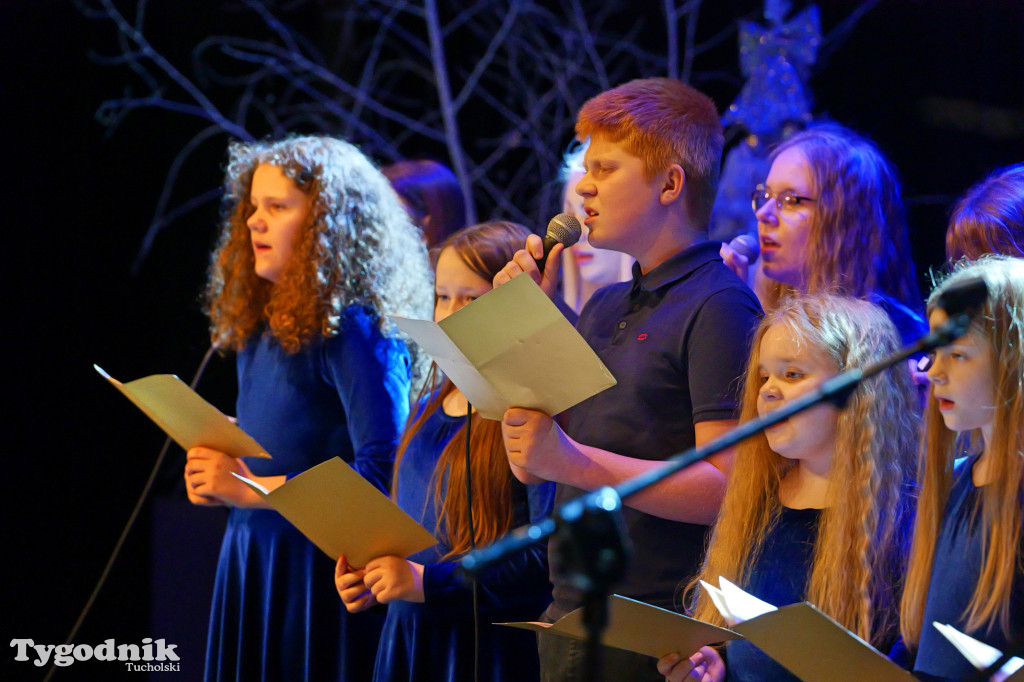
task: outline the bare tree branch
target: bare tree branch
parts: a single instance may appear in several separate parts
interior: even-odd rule
[[[96,117],[111,135],[125,118],[142,109],[158,110],[196,121],[195,131],[172,163],[133,268],[140,268],[158,233],[215,192],[200,192],[176,206],[175,188],[189,158],[219,134],[246,140],[303,129],[344,135],[381,161],[430,156],[452,165],[474,217],[478,213],[540,225],[557,203],[561,152],[572,137],[575,114],[588,97],[631,78],[663,74],[689,81],[713,79],[739,87],[738,70],[702,70],[701,56],[736,33],[735,21],[697,31],[702,0],[666,0],[649,6],[632,0],[574,0],[561,4],[524,0],[354,0],[318,12],[316,32],[303,31],[302,19],[309,21],[310,3],[263,0],[242,0],[223,11],[252,18],[244,34],[231,29],[211,32],[188,49],[188,62],[180,69],[147,38],[147,2],[138,0],[130,20],[109,0],[76,0],[82,14],[116,28],[116,54],[92,57],[106,68],[123,70],[127,81],[123,95],[100,104]],[[829,36],[841,37],[878,0],[868,0]]]

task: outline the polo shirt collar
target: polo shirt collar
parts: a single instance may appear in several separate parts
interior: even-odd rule
[[[646,274],[642,274],[639,264],[634,262],[632,272],[633,276],[631,293],[635,295],[641,291],[651,292],[670,285],[685,277],[707,263],[722,259],[720,255],[721,243],[716,241],[703,241],[688,247],[670,258]]]

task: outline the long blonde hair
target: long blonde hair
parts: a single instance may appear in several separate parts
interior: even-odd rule
[[[895,638],[904,550],[913,503],[906,486],[912,481],[917,420],[915,396],[905,362],[861,383],[839,414],[829,482],[829,502],[820,519],[806,597],[828,615],[868,642]],[[763,433],[740,443],[720,514],[700,573],[686,589],[696,592],[694,617],[717,624],[725,624],[707,594],[697,587],[699,578],[715,584],[719,576],[744,584],[782,510],[779,495],[780,481],[795,463],[772,451]],[[900,343],[894,327],[882,310],[865,301],[825,294],[787,298],[763,320],[755,335],[744,382],[741,422],[757,417],[757,400],[761,385],[759,374],[761,340],[772,325],[783,324],[799,343],[804,343],[829,357],[838,372],[864,366],[895,351]]]
[[[988,343],[994,362],[995,407],[992,430],[990,482],[981,488],[972,518],[981,525],[981,568],[979,579],[964,616],[970,631],[998,626],[1009,635],[1009,607],[1014,575],[1021,570],[1020,542],[1024,488],[1024,330],[1024,261],[990,256],[955,272],[935,289],[929,299],[929,313],[935,306],[938,296],[950,286],[980,275],[988,286],[988,299],[970,327]],[[958,454],[957,434],[946,428],[932,393],[926,409],[926,426],[919,465],[922,487],[904,595],[901,604],[901,629],[906,643],[914,645],[920,640],[936,542],[952,485],[954,457]],[[980,430],[969,434],[970,443],[982,443]]]

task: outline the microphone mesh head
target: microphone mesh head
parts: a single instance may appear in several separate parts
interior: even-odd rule
[[[582,227],[577,218],[572,215],[564,213],[560,213],[553,217],[548,223],[546,236],[550,237],[563,244],[567,248],[577,243],[581,236],[582,232]]]

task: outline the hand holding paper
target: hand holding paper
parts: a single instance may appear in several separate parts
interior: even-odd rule
[[[194,504],[202,506],[215,506],[226,505],[236,507],[246,507],[267,508],[266,502],[252,488],[241,481],[240,477],[257,481],[266,493],[284,483],[285,475],[255,478],[242,458],[234,458],[218,450],[202,447],[193,447],[188,450],[184,475],[186,490],[189,500]]]
[[[335,578],[336,588],[340,597],[348,612],[357,613],[372,607],[377,603],[372,593],[366,586],[363,580],[365,569],[355,569],[350,566],[344,556],[340,556],[336,562]]]
[[[718,651],[712,647],[705,646],[688,658],[675,653],[660,658],[657,666],[659,673],[666,676],[667,682],[682,682],[695,679],[701,682],[724,682],[726,674],[726,668],[725,663]]]
[[[363,579],[364,584],[371,592],[378,603],[385,604],[397,600],[421,603],[425,601],[423,586],[423,565],[392,555],[374,558],[366,566]]]
[[[502,423],[502,432],[505,448],[514,473],[518,469],[545,481],[566,481],[565,470],[581,467],[584,463],[582,453],[577,449],[576,445],[549,416],[537,411],[511,407],[505,414]]]

